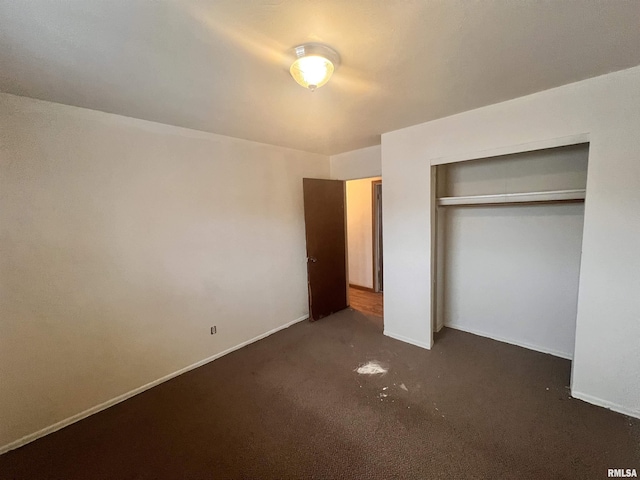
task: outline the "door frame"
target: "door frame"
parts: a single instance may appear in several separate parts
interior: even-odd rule
[[[371,196],[372,200],[372,259],[373,291],[378,293],[383,291],[383,286],[381,269],[380,260],[383,255],[383,246],[379,245],[382,234],[382,198],[378,202],[377,193],[378,189],[382,195],[382,179],[371,181],[372,192]]]

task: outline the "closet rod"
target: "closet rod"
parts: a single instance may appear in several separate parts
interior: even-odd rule
[[[514,193],[479,195],[467,196],[441,197],[437,199],[438,206],[475,205],[492,204],[499,205],[524,203],[561,202],[579,202],[584,201],[586,192],[585,189],[575,189],[571,190],[565,190],[534,192]]]

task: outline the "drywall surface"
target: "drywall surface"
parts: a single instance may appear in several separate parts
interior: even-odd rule
[[[447,209],[445,220],[444,299],[444,325],[567,358],[573,357],[583,219],[583,204],[553,204],[531,206],[456,207]]]
[[[372,182],[381,178],[377,178],[346,181],[346,188],[348,253],[349,271],[349,284],[373,288],[373,242],[372,207]]]
[[[382,138],[382,160],[385,185],[385,201],[383,205],[385,258],[385,333],[428,347],[432,339],[430,274],[431,268],[431,164],[470,158],[486,157],[499,150],[503,153],[531,150],[533,145],[559,138],[587,135],[590,145],[578,302],[575,348],[572,375],[572,393],[576,397],[632,415],[640,418],[640,294],[640,256],[637,251],[640,240],[640,161],[640,108],[640,66],[385,134]]]
[[[331,172],[331,179],[347,180],[358,179],[381,176],[381,146],[377,145],[370,147],[351,151],[336,155],[330,156]]]
[[[579,144],[518,154],[446,164],[437,168],[439,196],[463,196],[560,190],[567,189],[586,189],[588,158],[588,144]]]
[[[0,447],[169,374],[308,315],[302,192],[302,177],[329,177],[328,157],[4,94],[0,98],[0,279],[1,283],[0,312],[2,331],[0,338]],[[217,335],[210,335],[210,326],[217,325]]]

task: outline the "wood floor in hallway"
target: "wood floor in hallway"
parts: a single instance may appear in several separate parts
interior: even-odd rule
[[[383,293],[376,293],[352,287],[349,287],[349,291],[350,307],[368,315],[383,317]]]

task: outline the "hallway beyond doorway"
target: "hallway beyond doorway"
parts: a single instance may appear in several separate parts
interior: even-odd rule
[[[383,317],[383,293],[377,293],[350,286],[349,291],[350,307],[367,315],[379,317]]]

